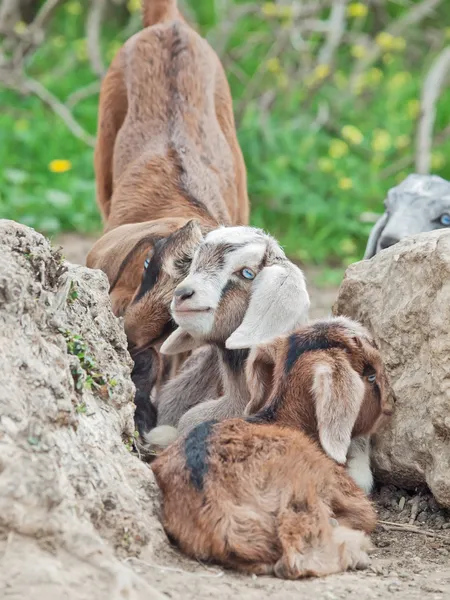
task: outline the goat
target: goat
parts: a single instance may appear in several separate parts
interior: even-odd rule
[[[172,330],[169,306],[174,288],[184,277],[195,246],[203,234],[219,225],[247,224],[249,210],[245,165],[236,135],[231,95],[226,77],[219,59],[207,42],[185,23],[178,11],[175,0],[145,0],[143,8],[145,28],[127,41],[115,57],[102,83],[95,154],[97,200],[106,231],[87,256],[87,267],[103,269],[108,276],[113,310],[116,315],[125,317],[125,326],[132,356],[146,351],[148,364],[159,354],[148,352],[149,347],[156,348]],[[154,374],[165,370],[149,367]]]
[[[174,320],[180,327],[161,345],[161,353],[171,355],[192,350],[200,345],[209,344],[216,354],[220,370],[218,374],[214,361],[205,369],[198,369],[192,356],[177,376],[163,386],[157,400],[158,426],[178,426],[178,433],[186,431],[202,421],[240,416],[249,400],[245,371],[245,362],[251,346],[267,341],[291,330],[306,321],[309,299],[302,271],[289,261],[275,240],[260,230],[248,227],[218,228],[208,234],[196,249],[187,278],[176,287],[171,306]],[[153,445],[165,446],[177,436],[177,429],[157,427],[146,436],[147,442]],[[208,395],[216,391],[218,380],[222,383],[223,397]]]
[[[211,561],[246,573],[269,574],[291,579],[309,576],[322,576],[352,568],[362,568],[368,565],[369,534],[376,526],[376,515],[371,503],[353,481],[343,466],[352,438],[371,433],[390,412],[386,401],[384,368],[379,354],[369,334],[358,324],[343,317],[317,322],[251,350],[246,369],[252,393],[244,418],[201,423],[163,452],[151,465],[162,495],[162,522],[169,539],[190,557],[203,561]]]
[[[450,183],[438,176],[428,175],[411,174],[397,186],[389,190],[385,203],[385,211],[375,224],[370,234],[363,259],[369,259],[382,250],[391,246],[408,236],[443,228],[450,226]]]

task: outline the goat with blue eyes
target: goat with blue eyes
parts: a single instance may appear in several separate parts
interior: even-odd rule
[[[395,244],[406,237],[438,229],[450,227],[450,183],[439,176],[411,174],[397,186],[389,190],[385,205],[385,211],[374,226],[368,240],[364,258],[369,259],[382,250]]]
[[[189,351],[206,343],[214,349],[217,358],[216,367],[207,372],[199,372],[195,357],[187,360],[179,374],[162,388],[156,399],[158,414],[158,427],[146,436],[148,443],[164,447],[179,434],[208,419],[223,419],[241,415],[249,399],[245,375],[245,363],[251,346],[269,341],[282,334],[291,331],[306,321],[309,307],[309,299],[303,274],[299,268],[289,261],[276,241],[260,230],[248,227],[218,228],[207,234],[195,251],[188,275],[175,290],[171,306],[172,316],[179,327],[162,345],[160,352],[171,355]],[[211,389],[202,390],[202,380],[211,378],[222,385],[222,397],[207,395]]]
[[[201,423],[163,452],[151,466],[162,493],[162,520],[169,539],[188,555],[198,560],[215,562],[247,573],[274,574],[279,577],[293,579],[309,576],[322,576],[354,568],[364,568],[368,563],[369,540],[367,536],[375,527],[376,517],[373,507],[344,467],[352,440],[371,434],[391,412],[387,399],[387,380],[380,355],[370,334],[359,323],[340,317],[314,323],[252,349],[247,360],[246,373],[250,398],[242,418]]]

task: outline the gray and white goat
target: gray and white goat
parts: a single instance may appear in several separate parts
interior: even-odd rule
[[[148,443],[164,447],[178,435],[186,432],[199,423],[211,419],[220,420],[241,415],[250,399],[245,374],[245,365],[250,347],[270,341],[280,335],[288,333],[306,322],[310,303],[302,271],[286,258],[285,254],[274,239],[260,230],[249,227],[224,227],[208,233],[195,252],[188,275],[176,288],[171,306],[172,316],[179,327],[161,346],[162,354],[176,354],[207,345],[193,353],[177,376],[166,384],[155,399],[158,413],[157,427],[146,436]]]
[[[363,259],[369,259],[382,250],[393,245],[405,237],[450,226],[450,183],[439,176],[411,174],[397,186],[389,190],[385,203],[385,211],[375,224],[370,234]]]

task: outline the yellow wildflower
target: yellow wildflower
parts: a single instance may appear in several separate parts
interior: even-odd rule
[[[342,190],[348,190],[352,188],[353,187],[353,183],[351,179],[348,177],[342,177],[338,182],[338,187]]]
[[[376,36],[375,40],[378,45],[384,50],[390,50],[393,48],[393,44],[394,36],[391,34],[387,32],[381,32]]]
[[[346,75],[341,71],[336,71],[334,75],[334,81],[337,87],[342,90],[346,88],[348,82],[347,79]]]
[[[327,64],[320,64],[315,68],[314,73],[315,77],[319,80],[326,78],[329,75],[330,71],[330,66]]]
[[[266,64],[266,67],[268,71],[274,73],[278,73],[281,71],[281,67],[279,59],[275,57],[269,59]]]
[[[368,72],[367,75],[367,81],[372,84],[378,84],[381,80],[383,78],[383,74],[382,70],[376,67],[372,67]]]
[[[71,162],[69,160],[59,159],[55,159],[50,162],[48,166],[50,171],[54,173],[63,173],[68,171],[71,170],[72,166]]]
[[[344,156],[348,153],[348,146],[343,140],[335,139],[330,142],[329,149],[329,154],[331,158],[338,159]]]
[[[406,71],[402,71],[404,72],[399,72],[394,75],[389,81],[388,84],[390,88],[394,89],[403,87],[407,82],[411,80],[411,74]]]
[[[392,46],[393,50],[400,51],[404,50],[406,46],[406,41],[404,38],[400,37],[394,37],[392,44]]]
[[[287,89],[289,85],[289,79],[285,72],[281,72],[277,77],[277,86],[281,89]]]
[[[127,8],[129,12],[131,14],[139,12],[141,9],[141,0],[129,0],[127,4]]]
[[[420,110],[420,103],[418,99],[412,99],[408,101],[407,106],[407,112],[409,116],[411,119],[415,119],[419,114]]]
[[[446,159],[443,153],[441,152],[437,152],[437,151],[432,153],[431,158],[431,166],[432,168],[437,170],[442,168],[446,163]]]
[[[355,79],[354,86],[354,90],[356,95],[358,95],[362,93],[366,84],[366,79],[364,75],[365,74],[359,74]]]
[[[329,173],[333,171],[334,167],[334,163],[333,162],[330,158],[323,157],[318,159],[318,166],[319,170],[325,173]]]
[[[75,0],[73,0],[66,5],[66,11],[70,14],[74,16],[80,15],[82,12],[82,8],[81,3]]]
[[[352,144],[357,145],[361,144],[364,138],[362,133],[358,128],[352,125],[347,125],[342,128],[341,132],[342,136]]]
[[[391,64],[394,59],[391,53],[387,53],[382,57],[382,61],[387,65]]]
[[[411,144],[411,140],[410,136],[406,135],[400,135],[400,136],[396,138],[395,143],[396,148],[399,149],[403,149],[407,147]]]
[[[270,17],[276,16],[277,12],[277,7],[274,2],[267,2],[265,3],[264,3],[261,10],[264,15]]]
[[[355,243],[352,239],[348,238],[344,238],[339,244],[340,248],[345,254],[350,255],[355,254],[357,249]]]
[[[19,21],[15,24],[14,29],[15,33],[20,36],[20,35],[24,34],[27,29],[27,26],[23,21]]]
[[[29,121],[26,119],[22,118],[17,120],[14,123],[14,127],[15,131],[19,132],[23,132],[29,130]]]
[[[364,57],[367,53],[367,50],[365,46],[360,44],[356,44],[351,47],[351,55],[355,58],[359,59]]]
[[[277,7],[277,15],[280,17],[288,20],[293,18],[293,6],[291,5],[281,5]]]
[[[371,161],[373,165],[378,167],[382,165],[383,164],[385,159],[384,155],[380,153],[375,153]]]
[[[388,131],[381,129],[375,129],[373,133],[372,143],[372,147],[375,152],[380,153],[386,152],[391,146],[391,137]]]
[[[87,40],[85,39],[77,39],[79,40],[75,40],[74,44],[75,48],[75,54],[76,56],[79,61],[85,61],[88,59]]]
[[[364,4],[361,2],[353,2],[348,5],[347,9],[347,13],[349,17],[356,18],[362,18],[366,16],[368,12],[368,7]]]
[[[56,35],[58,36],[54,36],[51,41],[53,46],[56,48],[60,49],[64,47],[66,44],[66,39],[61,35]]]

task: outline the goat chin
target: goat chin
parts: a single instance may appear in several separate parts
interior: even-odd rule
[[[144,435],[144,439],[145,443],[151,446],[156,446],[160,448],[165,448],[169,446],[178,437],[178,433],[176,428],[171,426],[166,425],[162,425],[156,427]]]

